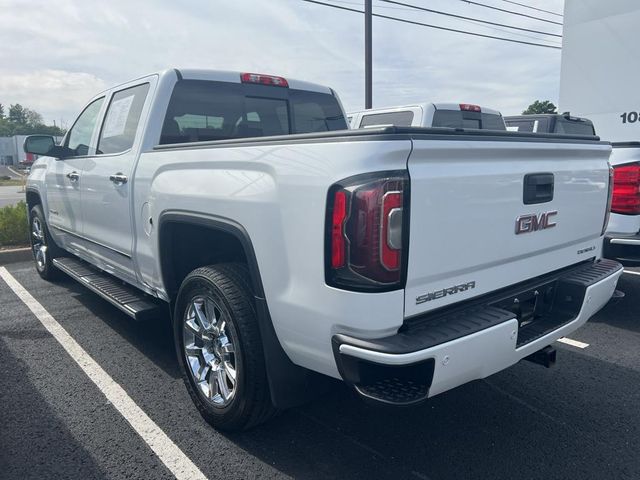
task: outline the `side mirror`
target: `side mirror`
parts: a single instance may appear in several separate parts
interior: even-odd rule
[[[54,137],[47,135],[30,135],[25,138],[23,148],[26,153],[30,153],[38,155],[43,155],[61,159],[74,155],[74,151],[68,148],[68,147],[56,145],[55,142]]]
[[[30,153],[38,155],[47,155],[54,149],[55,145],[55,141],[53,137],[48,135],[31,135],[26,137],[24,143],[23,148],[26,153]]]

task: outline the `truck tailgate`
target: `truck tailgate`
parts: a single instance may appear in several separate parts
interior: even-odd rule
[[[433,140],[414,138],[413,149],[408,161],[411,189],[408,266],[405,296],[405,317],[412,316],[499,289],[599,255],[600,242],[607,201],[610,145],[596,142],[515,140]],[[554,183],[552,199],[550,193],[550,180]]]

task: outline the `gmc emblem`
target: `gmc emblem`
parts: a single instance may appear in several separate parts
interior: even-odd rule
[[[520,234],[534,232],[554,227],[557,225],[550,218],[557,215],[558,211],[550,211],[548,212],[544,212],[538,215],[534,214],[520,215],[516,220],[515,234],[518,235]]]

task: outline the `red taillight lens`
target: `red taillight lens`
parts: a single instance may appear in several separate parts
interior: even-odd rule
[[[331,264],[334,269],[344,267],[345,263],[346,242],[344,234],[344,222],[346,218],[346,192],[341,190],[335,192],[333,208],[331,236]]]
[[[601,235],[605,234],[609,219],[612,205],[613,189],[614,175],[614,171],[610,164],[609,166],[608,186],[607,201],[604,220]]]
[[[261,74],[251,73],[241,73],[241,83],[250,83],[284,87],[288,87],[288,83],[286,79],[282,77]]]
[[[460,110],[463,111],[481,112],[481,107],[477,105],[469,104],[459,104]]]
[[[613,192],[611,206],[611,212],[621,214],[631,214],[633,215],[640,214],[640,163],[629,164],[614,166]]]
[[[405,172],[383,172],[374,176],[370,175],[353,177],[333,186],[329,193],[327,221],[327,281],[330,285],[342,288],[366,291],[379,291],[400,288],[403,280],[403,256],[405,248],[405,233],[403,212],[407,203],[408,187],[408,179]]]

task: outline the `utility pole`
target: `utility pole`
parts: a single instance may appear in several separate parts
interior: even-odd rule
[[[365,109],[372,109],[372,0],[364,0],[365,2],[365,49]]]

